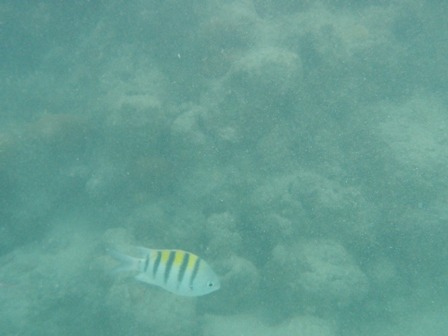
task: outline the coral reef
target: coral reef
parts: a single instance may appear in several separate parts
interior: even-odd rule
[[[335,242],[326,240],[312,240],[289,246],[279,245],[273,249],[272,256],[266,266],[266,281],[269,285],[279,295],[275,299],[279,304],[279,309],[284,312],[305,311],[324,311],[333,310],[336,306],[340,309],[359,302],[365,298],[369,290],[369,284],[368,279],[344,247]]]
[[[389,2],[316,0],[148,1],[68,2],[57,5],[48,1],[24,4],[13,2],[0,5],[0,23],[3,41],[0,88],[0,331],[6,335],[221,335],[312,336],[440,333],[446,297],[447,168],[446,57],[446,5],[414,0]],[[115,266],[105,252],[106,245],[126,250],[136,245],[187,250],[205,258],[221,278],[221,289],[206,297],[185,299],[132,280],[132,276],[109,274]]]

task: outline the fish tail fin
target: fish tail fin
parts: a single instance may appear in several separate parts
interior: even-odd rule
[[[119,262],[121,264],[114,269],[112,271],[113,274],[124,272],[139,271],[139,259],[137,258],[126,255],[112,248],[108,248],[106,251],[111,257]]]

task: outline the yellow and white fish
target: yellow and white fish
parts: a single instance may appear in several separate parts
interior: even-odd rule
[[[202,259],[192,253],[180,250],[158,249],[152,249],[139,247],[140,252],[142,253],[142,257],[134,257],[126,255],[114,250],[108,250],[109,254],[114,258],[123,263],[114,272],[131,271],[138,272],[134,279],[150,284],[158,286],[170,292],[184,296],[202,296],[218,290],[220,286],[219,278],[209,265]]]

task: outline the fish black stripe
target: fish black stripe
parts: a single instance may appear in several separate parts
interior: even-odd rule
[[[189,282],[190,287],[193,287],[193,283],[197,274],[198,273],[201,260],[202,259],[198,258],[197,259],[194,266],[190,280],[190,284]]]
[[[173,265],[176,253],[176,251],[170,251],[170,253],[167,262],[165,266],[164,281],[165,285],[167,282],[170,274],[171,268],[172,270],[172,265]]]
[[[181,264],[180,267],[178,275],[178,283],[180,284],[182,281],[185,274],[186,269],[188,265],[190,255],[189,253],[185,253]]]
[[[155,277],[161,261],[161,255],[162,255],[161,251],[157,251],[157,255],[154,263],[152,272],[154,279]]]
[[[148,268],[149,264],[149,254],[146,255],[148,256],[146,256],[144,265],[143,272],[146,272]]]

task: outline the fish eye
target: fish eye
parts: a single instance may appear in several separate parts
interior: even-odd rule
[[[214,286],[214,283],[210,281],[210,282],[207,283],[207,286],[211,288],[212,287]]]

